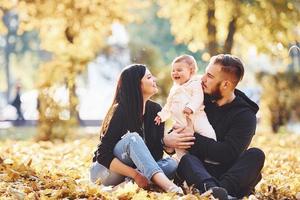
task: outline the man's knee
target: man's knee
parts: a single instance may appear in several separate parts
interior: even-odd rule
[[[192,163],[194,159],[194,156],[190,154],[184,154],[186,155],[182,156],[182,159],[181,157],[178,167],[178,169],[181,165],[183,167],[187,165],[190,165],[191,161]]]
[[[256,163],[262,168],[264,164],[265,159],[265,155],[263,151],[261,149],[257,148],[251,148],[247,150],[246,153],[246,154],[252,158],[255,163]]]
[[[178,175],[179,174],[180,174],[184,171],[182,170],[186,170],[186,166],[189,166],[190,165],[190,161],[191,157],[190,159],[190,154],[187,154],[185,155],[181,158],[177,168]]]

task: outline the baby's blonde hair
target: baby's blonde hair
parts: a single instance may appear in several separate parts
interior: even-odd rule
[[[194,57],[190,55],[184,54],[182,55],[177,57],[173,60],[172,65],[172,66],[176,63],[184,62],[184,63],[188,64],[188,66],[192,68],[193,70],[194,68],[194,74],[196,74],[198,70],[197,62],[196,61]]]

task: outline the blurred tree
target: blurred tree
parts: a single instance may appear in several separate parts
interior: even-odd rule
[[[145,42],[130,42],[129,45],[131,58],[131,62],[136,63],[142,63],[147,65],[147,66],[150,70],[157,78],[157,83],[160,89],[158,93],[155,97],[156,100],[160,101],[160,103],[164,103],[165,99],[167,96],[169,92],[172,82],[170,74],[171,69],[164,63],[163,56],[157,46],[149,44],[145,44]]]
[[[255,45],[259,52],[269,53],[273,55],[277,55],[281,54],[287,58],[288,48],[289,44],[299,39],[300,35],[296,33],[296,29],[300,27],[300,3],[296,0],[277,0],[275,1],[263,0],[199,0],[181,1],[157,0],[161,8],[158,13],[159,17],[169,18],[171,25],[171,30],[175,37],[177,42],[187,44],[191,50],[203,50],[208,49],[208,53],[204,54],[203,58],[207,60],[213,55],[220,53],[231,53],[234,47],[239,53],[242,49],[247,49],[250,45]]]
[[[204,72],[204,67],[200,67],[204,65],[204,64],[200,58],[201,52],[198,51],[194,52],[190,51],[185,44],[177,44],[174,37],[171,33],[169,20],[160,18],[156,14],[159,8],[156,2],[152,2],[151,6],[147,10],[140,13],[140,20],[134,23],[132,23],[126,26],[129,33],[130,39],[131,39],[129,45],[131,56],[131,62],[145,63],[150,69],[153,74],[157,77],[158,85],[160,87],[159,92],[155,97],[160,103],[164,104],[170,88],[172,84],[171,75],[170,77],[171,70],[171,66],[170,64],[174,58],[182,54],[188,54],[193,55],[196,59],[199,65],[200,71]]]
[[[290,72],[271,74],[263,72],[257,74],[257,78],[260,83],[262,87],[261,110],[266,118],[266,123],[271,126],[273,132],[276,133],[279,131],[280,127],[284,126],[293,118],[299,121],[300,119],[300,92],[299,94],[300,86],[300,73]]]
[[[11,82],[10,69],[10,56],[12,52],[14,52],[16,44],[17,37],[18,21],[18,17],[16,13],[10,10],[11,9],[13,5],[9,2],[4,2],[7,3],[2,6],[2,4],[0,4],[0,15],[2,19],[2,21],[0,24],[0,32],[6,34],[5,37],[4,54],[5,66],[6,82],[7,88],[6,99],[8,103],[10,100],[11,86],[12,86]]]
[[[177,44],[174,37],[171,33],[170,27],[170,23],[167,19],[159,18],[156,13],[160,7],[153,1],[151,5],[146,12],[144,10],[140,15],[140,20],[134,23],[129,24],[127,27],[131,40],[131,43],[138,43],[141,48],[148,46],[155,47],[163,60],[167,64],[171,63],[173,59],[179,55],[184,54],[191,54],[196,58],[198,62],[202,62],[199,58],[199,51],[193,52],[190,51],[185,44]]]
[[[25,89],[33,87],[36,74],[36,70],[38,66],[45,58],[46,52],[41,51],[39,48],[39,41],[37,33],[33,31],[27,32],[22,33],[24,34],[17,34],[18,22],[18,18],[17,14],[13,11],[6,11],[2,19],[5,25],[3,32],[0,32],[0,59],[3,63],[4,69],[0,69],[1,76],[0,79],[0,91],[6,91],[7,102],[11,101],[12,94],[13,92],[12,87],[15,83],[17,79],[20,79]]]
[[[52,54],[52,60],[44,64],[40,67],[40,71],[38,87],[40,92],[38,105],[39,109],[40,131],[41,136],[40,139],[46,140],[51,138],[58,133],[62,134],[61,139],[68,131],[58,128],[54,128],[53,123],[64,128],[71,124],[77,124],[78,116],[77,108],[78,106],[78,100],[76,96],[76,79],[77,75],[84,71],[88,62],[95,58],[100,49],[105,46],[106,38],[110,33],[112,23],[117,22],[125,23],[134,20],[134,9],[142,6],[145,4],[135,1],[131,1],[130,6],[126,0],[115,0],[111,1],[101,0],[90,1],[86,0],[58,0],[46,1],[34,0],[30,1],[24,0],[14,1],[20,18],[20,32],[34,29],[38,29],[42,48]],[[68,93],[68,103],[67,108],[55,96],[56,90],[64,85],[66,86]]]

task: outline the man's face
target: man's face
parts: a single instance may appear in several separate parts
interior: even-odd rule
[[[223,81],[221,67],[219,64],[211,64],[211,63],[207,66],[206,71],[202,78],[202,84],[203,92],[206,94],[210,95],[213,99],[217,100],[222,98],[221,87],[221,82]]]

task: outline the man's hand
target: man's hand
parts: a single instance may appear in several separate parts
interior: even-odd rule
[[[191,115],[193,112],[190,108],[186,107],[185,107],[183,111],[183,113],[187,116]]]
[[[164,138],[164,142],[166,146],[172,148],[187,149],[191,147],[194,143],[193,140],[195,140],[194,133],[195,132],[190,132],[184,131],[185,127],[177,128],[175,127],[171,133],[165,135]]]

